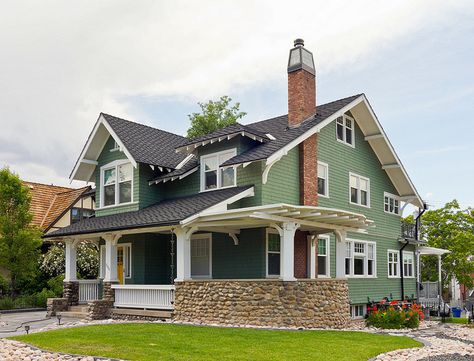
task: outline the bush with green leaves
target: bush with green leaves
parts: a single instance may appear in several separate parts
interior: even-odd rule
[[[403,308],[390,306],[390,307],[383,309],[378,309],[375,307],[370,311],[365,325],[385,329],[418,328],[420,320],[424,317],[420,306],[414,303],[412,306]]]
[[[86,279],[95,279],[98,277],[99,269],[99,250],[97,245],[93,243],[83,243],[78,246],[77,253],[77,269],[80,277]],[[60,243],[51,246],[49,250],[42,257],[42,261],[40,267],[41,271],[51,277],[55,277],[64,273],[65,265],[65,249],[64,244]]]

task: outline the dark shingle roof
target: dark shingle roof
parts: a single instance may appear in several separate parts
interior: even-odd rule
[[[168,173],[159,176],[152,180],[152,182],[156,182],[169,180],[175,177],[178,177],[198,167],[200,162],[198,160],[194,155],[193,158],[188,161],[182,168],[178,169],[176,169]]]
[[[252,187],[252,185],[241,187],[236,187],[200,193],[195,195],[185,197],[166,200],[140,210],[87,219],[50,233],[43,237],[46,238],[68,236],[101,232],[140,228],[154,226],[160,226],[177,224],[182,220],[187,218],[238,194]]]
[[[187,155],[176,153],[175,149],[185,142],[187,139],[181,136],[161,130],[102,113],[103,116],[113,129],[133,158],[138,162],[174,169]]]
[[[318,105],[316,114],[304,122],[300,126],[288,128],[288,116],[286,115],[254,123],[248,124],[247,127],[260,132],[264,132],[272,135],[275,139],[258,145],[228,160],[222,164],[223,166],[239,164],[246,162],[266,159],[274,153],[301,135],[350,103],[362,94],[356,95],[325,104]]]
[[[264,140],[268,140],[268,138],[263,131],[258,130],[247,125],[243,125],[239,123],[236,123],[219,129],[211,133],[196,138],[190,139],[183,143],[180,147],[183,147],[200,143],[213,139],[221,137],[226,136],[237,134],[244,132],[248,133],[257,137],[259,137]]]

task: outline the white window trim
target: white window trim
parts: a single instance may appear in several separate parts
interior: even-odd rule
[[[355,119],[345,114],[342,115],[343,121],[343,135],[344,139],[340,140],[337,135],[337,119],[339,118],[338,116],[335,120],[336,126],[336,132],[335,136],[337,141],[350,147],[355,148]],[[346,128],[345,123],[346,119],[350,119],[352,126],[352,144],[346,142]]]
[[[191,272],[192,272],[191,261],[192,263],[192,257],[190,253],[190,273],[191,279],[212,279],[212,233],[199,233],[197,234],[193,234],[191,237],[191,242],[197,239],[201,239],[205,238],[209,240],[209,275],[205,275],[193,276]]]
[[[387,251],[387,277],[390,278],[397,279],[395,278],[400,278],[400,254],[399,250],[389,249]],[[389,253],[393,253],[397,254],[397,261],[395,269],[396,269],[397,274],[395,275],[390,275],[390,270]]]
[[[104,245],[100,245],[100,255],[99,274],[99,278],[102,279],[105,277],[105,273],[106,263],[105,265],[106,259],[106,246]]]
[[[402,254],[403,254],[402,267],[404,278],[415,278],[415,259],[414,252],[410,251],[403,251]],[[412,276],[409,276],[405,275],[405,269],[404,265],[405,255],[407,255],[411,256],[412,262]]]
[[[350,204],[360,206],[360,207],[371,208],[371,192],[370,188],[371,188],[370,182],[370,178],[362,176],[358,174],[351,172],[349,172],[349,202]],[[366,180],[368,184],[367,195],[367,205],[364,205],[360,203],[356,203],[352,202],[351,197],[351,185],[350,180],[351,182],[351,176],[358,178],[358,184],[360,179],[365,180]],[[359,183],[357,189],[358,191],[358,199],[360,202],[361,198],[360,193],[361,195],[360,185]]]
[[[365,304],[355,304],[350,306],[351,308],[351,319],[363,319],[367,312],[367,308],[366,310],[367,305]],[[363,315],[361,316],[354,316],[355,314],[355,308],[362,306],[363,310]]]
[[[401,214],[401,201],[399,196],[386,192],[384,192],[383,205],[383,209],[385,213],[400,216]],[[385,209],[385,197],[391,198],[398,201],[398,213],[387,211]]]
[[[320,165],[321,165],[326,168],[325,190],[325,194],[322,194],[318,193],[318,196],[326,198],[329,198],[329,166],[328,164],[324,162],[318,161],[317,164]],[[319,174],[318,177],[319,179]]]
[[[367,279],[377,278],[377,246],[376,242],[356,239],[352,239],[346,238],[346,242],[350,242],[351,248],[351,255],[350,274],[344,275],[348,278],[369,278]],[[365,244],[365,254],[364,267],[365,275],[355,275],[354,272],[354,242],[363,243]],[[373,275],[368,275],[368,245],[371,244],[374,246],[374,256]],[[344,257],[344,269],[345,265],[346,254]]]
[[[237,167],[233,167],[234,169],[234,185],[224,187],[220,187],[221,170],[226,168],[221,167],[217,163],[217,187],[210,189],[205,189],[205,170],[203,161],[208,158],[218,157],[222,154],[233,152],[234,156],[238,155],[237,154],[236,148],[233,148],[225,150],[200,156],[200,192],[206,192],[221,189],[231,188],[237,186]]]
[[[330,262],[331,259],[330,254],[330,247],[331,243],[330,242],[331,240],[329,235],[324,235],[322,234],[317,237],[319,243],[319,239],[322,238],[326,240],[326,275],[321,275],[317,272],[317,278],[331,278],[330,269],[331,271]],[[318,252],[317,257],[320,256]],[[318,248],[315,249],[318,250]]]
[[[268,270],[268,253],[269,255],[268,244],[269,239],[268,235],[271,234],[276,234],[280,236],[279,232],[275,229],[271,228],[266,228],[266,234],[265,253],[266,275],[266,278],[280,278],[281,276],[281,266],[282,262],[281,257],[281,236],[280,239],[280,253],[279,251],[280,257],[280,274],[278,275],[269,275]],[[273,251],[272,251],[272,253],[277,253]]]
[[[123,270],[125,273],[125,267],[126,259],[128,259],[128,257],[126,254],[126,250],[125,250],[127,247],[130,248],[130,253],[129,268],[130,274],[128,277],[124,275],[124,279],[131,279],[132,277],[132,259],[133,261],[132,252],[132,243],[118,243],[116,247],[123,247],[124,252],[124,256],[123,263],[124,263]]]
[[[111,152],[119,151],[120,149],[119,145],[118,145],[117,141],[114,140],[114,144],[113,148],[110,149],[110,153]]]
[[[135,170],[132,163],[127,159],[120,159],[122,160],[117,160],[104,165],[100,169],[100,206],[97,210],[112,208],[116,207],[130,205],[138,203],[134,201],[134,180]],[[131,201],[123,203],[118,203],[119,195],[118,168],[119,165],[124,165],[126,164],[131,164],[132,168],[131,187]],[[115,204],[112,205],[104,206],[104,173],[106,172],[104,171],[115,167],[116,169],[115,197]]]

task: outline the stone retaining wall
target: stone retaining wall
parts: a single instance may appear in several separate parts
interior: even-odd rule
[[[67,311],[68,309],[68,301],[70,301],[66,298],[48,298],[47,301],[47,317],[52,317],[56,316],[57,312]]]
[[[68,300],[69,305],[78,305],[79,301],[79,282],[75,281],[70,281],[72,282],[64,282],[63,285],[63,298],[69,299]]]
[[[115,283],[109,282],[103,282],[103,294],[102,299],[105,300],[111,301],[113,303],[115,300],[115,292],[113,288],[112,289],[112,284],[116,284]]]
[[[111,309],[113,306],[113,301],[105,300],[95,300],[88,303],[88,313],[87,320],[91,321],[93,320],[97,320],[106,319],[110,317]]]
[[[207,324],[240,325],[275,327],[336,328],[347,327],[350,321],[348,290],[347,281],[335,279],[318,279],[316,280],[299,280],[295,282],[285,282],[277,280],[215,280],[199,281],[195,280],[176,283],[174,320],[178,321]]]

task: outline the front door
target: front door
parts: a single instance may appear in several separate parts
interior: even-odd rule
[[[119,281],[120,284],[124,284],[124,247],[117,247],[117,273]]]

